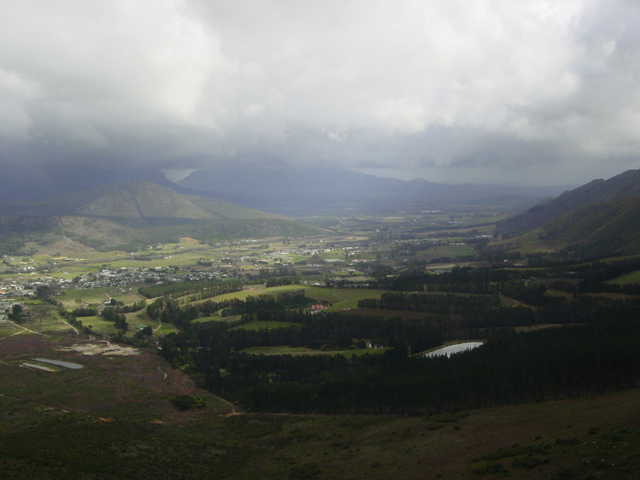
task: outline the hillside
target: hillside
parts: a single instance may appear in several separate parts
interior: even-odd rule
[[[70,248],[81,249],[85,248],[96,249],[131,248],[157,242],[177,242],[181,236],[189,236],[204,242],[237,238],[304,235],[318,233],[317,228],[277,215],[237,206],[219,199],[179,194],[169,188],[144,181],[105,185],[90,190],[74,193],[52,200],[34,202],[20,201],[5,201],[0,204],[0,252],[5,253],[19,251],[29,244],[31,250],[45,247],[49,250],[64,251]]]
[[[0,355],[3,390],[0,401],[4,414],[0,416],[0,477],[5,478],[181,478],[186,479],[219,478],[237,479],[260,478],[324,479],[333,478],[408,479],[495,478],[528,479],[551,478],[634,478],[638,467],[640,390],[636,389],[604,395],[431,416],[299,415],[270,415],[233,412],[231,405],[203,390],[198,390],[184,373],[167,365],[161,358],[144,349],[131,356],[84,355],[60,350],[75,344],[92,345],[87,335],[77,336],[72,332],[55,336],[55,341],[42,335],[20,335],[3,339]],[[81,370],[59,369],[55,372],[42,372],[18,366],[31,361],[34,356],[59,359],[83,365]],[[174,408],[169,400],[175,395],[207,396],[208,407],[183,411]]]
[[[79,192],[71,193],[55,199],[35,202],[19,201],[5,201],[0,204],[4,216],[53,216],[72,215],[107,218],[140,225],[174,224],[212,221],[222,219],[265,219],[282,217],[237,206],[222,200],[203,197],[182,195],[169,188],[147,181],[110,184]]]
[[[607,180],[598,179],[573,190],[565,192],[557,198],[542,205],[538,205],[519,215],[498,224],[497,233],[506,234],[521,233],[543,227],[548,224],[555,221],[561,217],[588,205],[601,204],[618,200],[640,194],[640,170],[630,170]],[[573,219],[584,218],[589,214],[585,211]]]
[[[546,241],[560,245],[587,246],[601,253],[620,251],[630,253],[640,250],[640,194],[613,201],[586,205],[571,212],[549,223],[544,227],[544,231],[547,236]]]

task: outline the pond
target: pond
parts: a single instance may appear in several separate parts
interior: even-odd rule
[[[463,343],[445,346],[420,356],[424,358],[428,358],[445,355],[448,357],[453,354],[471,350],[478,347],[483,345],[483,342],[465,342]]]
[[[60,366],[71,369],[82,369],[84,365],[62,361],[45,359],[41,358],[34,358],[33,360],[41,363],[45,363]]]
[[[55,370],[51,368],[41,365],[34,364],[26,362],[21,364],[20,363],[20,367],[27,367],[44,371],[51,372],[55,372]]]

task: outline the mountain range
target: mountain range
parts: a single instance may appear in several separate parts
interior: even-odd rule
[[[457,204],[474,204],[484,201],[498,202],[492,204],[513,208],[520,208],[524,205],[535,203],[544,197],[555,196],[562,192],[565,187],[530,187],[486,184],[482,185],[463,184],[455,185],[430,182],[423,179],[404,180],[378,177],[357,172],[317,167],[313,168],[281,169],[260,167],[250,168],[240,166],[199,170],[177,182],[179,186],[199,191],[201,195],[215,196],[243,206],[294,216],[312,215],[320,211],[347,209],[375,212]]]
[[[453,185],[431,182],[421,179],[407,181],[324,167],[306,168],[271,168],[241,165],[197,170],[177,182],[171,182],[162,173],[152,169],[102,169],[94,166],[18,167],[7,169],[0,178],[0,199],[36,201],[55,199],[65,195],[115,183],[148,181],[170,188],[179,194],[204,196],[224,200],[240,206],[291,216],[308,216],[330,211],[331,214],[348,209],[372,212],[457,204],[489,203],[513,209],[521,209],[546,197],[558,195],[568,187],[531,187],[500,185]]]

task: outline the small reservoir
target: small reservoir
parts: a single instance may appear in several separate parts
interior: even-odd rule
[[[41,365],[34,364],[26,362],[21,364],[20,363],[20,367],[26,367],[40,370],[50,372],[55,372],[55,370],[51,368]]]
[[[82,369],[84,365],[62,361],[54,360],[39,358],[34,358],[33,360],[38,362],[43,363],[59,366],[71,369]]]
[[[421,356],[423,358],[428,358],[445,355],[449,357],[453,354],[462,352],[474,349],[483,345],[483,342],[465,342],[457,344],[442,347]]]

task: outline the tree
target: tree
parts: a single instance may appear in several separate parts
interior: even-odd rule
[[[206,398],[200,396],[196,397],[192,397],[188,395],[179,395],[171,398],[170,400],[173,405],[180,410],[188,410],[194,408],[203,408],[207,406]]]
[[[10,320],[20,323],[23,319],[22,314],[23,310],[22,306],[18,304],[14,304],[12,307],[11,311],[8,316]]]
[[[46,300],[50,299],[54,292],[54,289],[46,285],[42,285],[37,288],[35,292],[37,298],[42,300]]]

